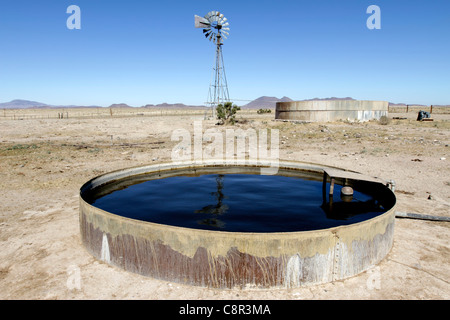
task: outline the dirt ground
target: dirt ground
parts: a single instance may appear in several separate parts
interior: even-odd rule
[[[198,115],[178,115],[75,118],[63,119],[28,119],[24,120],[0,119],[0,186],[1,190],[0,215],[0,299],[280,299],[450,299],[450,223],[396,218],[393,249],[382,262],[366,272],[342,281],[294,289],[243,289],[223,290],[195,287],[149,278],[127,272],[94,259],[83,247],[80,237],[78,215],[79,189],[84,182],[100,174],[117,169],[171,160],[172,149],[178,142],[170,140],[174,129],[184,128],[193,132],[193,121],[202,121],[203,130],[215,126],[215,122]],[[390,114],[390,124],[382,124],[377,121],[362,123],[339,122],[331,123],[302,123],[275,121],[272,114],[260,115],[252,113],[237,117],[241,121],[232,128],[265,128],[278,129],[280,138],[280,159],[304,161],[337,166],[396,181],[397,211],[450,216],[450,114],[433,114],[434,122],[415,122],[416,113]],[[402,120],[393,120],[392,117],[407,117]]]

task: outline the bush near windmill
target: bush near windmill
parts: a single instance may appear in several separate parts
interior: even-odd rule
[[[235,117],[236,112],[241,109],[240,108],[240,107],[235,105],[234,106],[232,102],[227,102],[223,104],[219,104],[216,109],[217,113],[217,117],[220,121],[219,124],[233,124],[236,122]]]

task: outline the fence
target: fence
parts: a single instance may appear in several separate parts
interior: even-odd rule
[[[431,106],[415,105],[389,105],[389,113],[417,113],[420,111],[424,111],[436,114],[450,114],[450,106],[437,106],[429,105]]]
[[[152,109],[112,108],[69,108],[65,109],[0,109],[0,119],[9,120],[51,119],[82,119],[107,118],[138,117],[178,116],[206,116],[211,115],[211,110],[206,108],[200,109],[199,108],[193,109]],[[239,111],[239,115],[257,115],[257,109],[243,109]]]
[[[206,116],[211,115],[211,110],[206,108],[184,109],[172,109],[168,108],[160,109],[128,108],[106,108],[75,108],[53,109],[0,109],[0,120],[20,120],[43,119],[92,119],[96,118],[100,119],[105,118],[138,117],[178,116]],[[440,106],[396,105],[389,105],[389,113],[417,113],[422,110],[435,114],[450,114],[450,106]],[[238,116],[249,116],[260,118],[272,117],[272,113],[264,114],[258,114],[258,109],[242,109],[238,112]]]

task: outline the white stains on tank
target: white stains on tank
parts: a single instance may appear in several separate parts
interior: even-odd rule
[[[286,287],[291,288],[299,287],[300,286],[300,282],[302,278],[302,262],[300,257],[297,253],[289,258],[286,269],[285,282]]]
[[[110,263],[110,251],[109,246],[108,239],[105,233],[103,233],[102,245],[101,252],[101,260],[105,262]]]

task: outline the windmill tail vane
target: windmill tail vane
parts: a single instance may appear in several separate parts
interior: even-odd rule
[[[222,48],[224,38],[225,40],[229,35],[229,23],[222,13],[218,11],[211,11],[203,17],[195,15],[195,28],[201,28],[206,39],[211,41],[216,44],[216,52],[215,67],[213,68],[214,76],[214,80],[211,80],[208,96],[207,104],[211,105],[213,117],[214,115],[214,110],[218,104],[226,102],[230,100],[228,90],[223,59]]]

